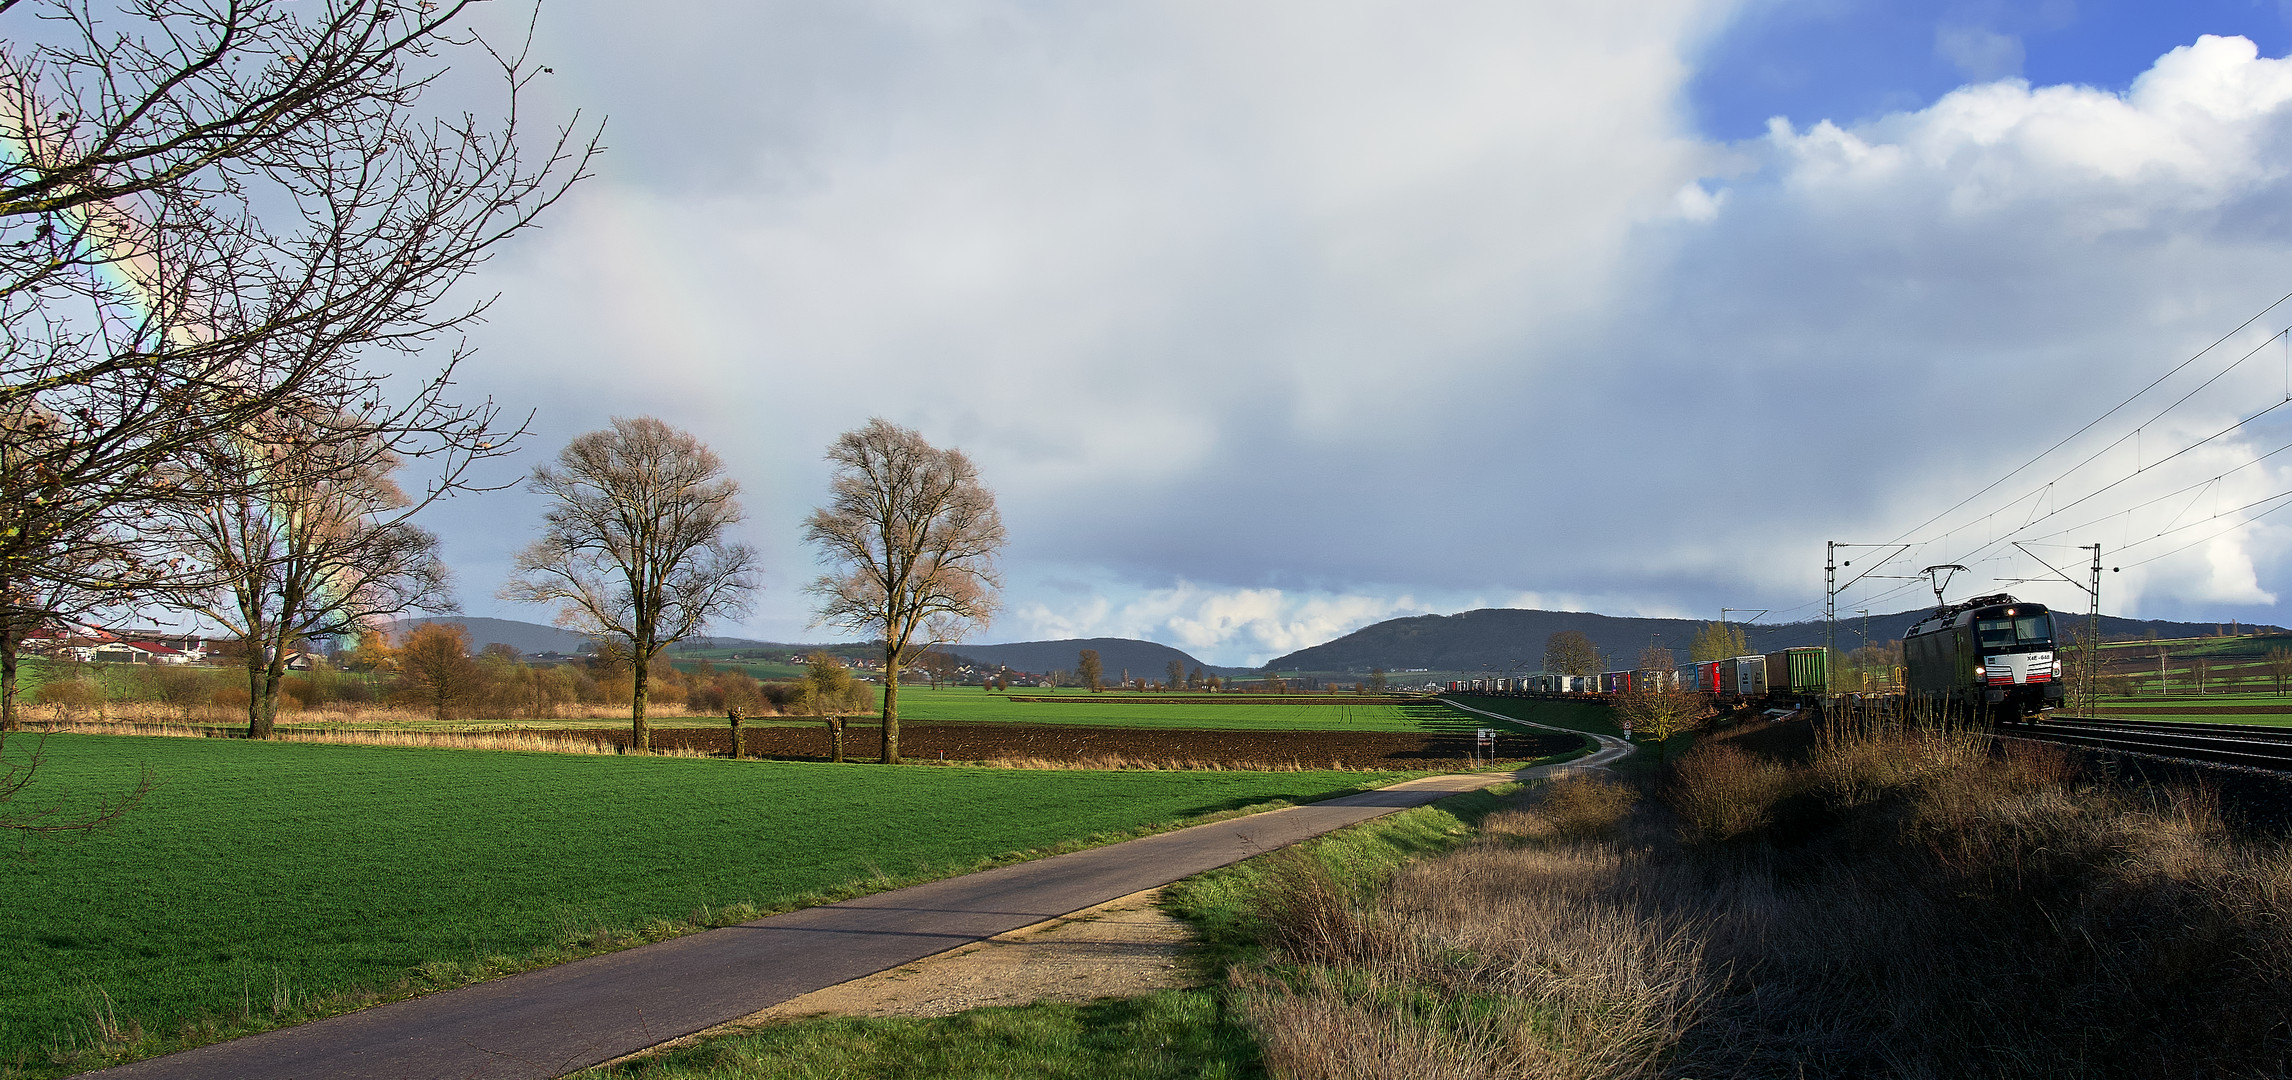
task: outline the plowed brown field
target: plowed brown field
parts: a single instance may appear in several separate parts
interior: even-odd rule
[[[1229,768],[1305,767],[1392,770],[1438,770],[1467,765],[1473,750],[1471,732],[1437,733],[1308,731],[1232,731],[1003,723],[946,724],[902,723],[901,748],[903,758],[960,761],[1040,760],[1056,762],[1202,765]],[[825,726],[749,726],[745,731],[745,756],[791,760],[827,761],[831,741]],[[1495,739],[1497,761],[1521,761],[1567,752],[1583,745],[1578,737],[1560,734],[1503,732]],[[731,747],[729,728],[654,728],[652,737],[655,750],[687,749],[727,756]],[[845,739],[846,759],[871,760],[880,756],[880,727],[847,724]],[[590,739],[624,749],[630,740],[626,730],[567,729],[536,732],[571,739]]]

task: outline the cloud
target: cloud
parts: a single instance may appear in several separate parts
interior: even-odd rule
[[[1272,588],[1217,590],[1182,582],[1173,587],[1143,591],[1115,604],[1103,595],[1063,608],[1037,603],[1015,613],[998,636],[1024,640],[1104,636],[1136,637],[1175,645],[1211,663],[1254,667],[1274,657],[1335,638],[1376,621],[1401,615],[1427,613],[1427,609],[1407,597],[1294,593]]]
[[[2141,436],[2072,474],[2061,456],[1927,524],[2282,294],[2292,230],[2292,69],[2239,39],[2204,38],[2164,55],[2123,94],[2000,78],[1861,125],[1786,117],[1761,138],[1720,145],[1687,130],[1680,99],[1698,39],[1726,12],[1678,1],[1648,5],[1452,4],[1438,14],[1363,5],[674,4],[635,22],[590,5],[550,8],[551,92],[613,113],[615,152],[539,236],[489,265],[479,286],[500,292],[471,386],[541,408],[539,452],[618,413],[650,411],[696,431],[736,465],[772,586],[745,632],[786,639],[807,633],[798,522],[826,491],[822,447],[876,413],[971,452],[1002,497],[1014,584],[996,638],[1136,633],[1232,660],[1260,660],[1382,617],[1523,598],[1646,613],[1819,609],[1824,541],[1921,541],[1906,560],[1989,559],[2028,517],[2140,469],[2088,508],[2115,515],[2111,552],[2163,526],[2175,503],[2128,509],[2262,455],[2292,435],[2265,419],[2159,468],[2135,459],[2215,433],[2292,372],[2253,360],[2157,422],[2132,409],[2094,433]],[[2111,576],[2110,610],[2267,612],[2292,534],[2262,525]],[[487,592],[539,508],[490,496],[440,520],[470,591]],[[2228,506],[2292,486],[2275,458],[2228,476],[2203,497]],[[1892,581],[1849,598],[1910,605],[1919,586]],[[2029,562],[1982,562],[1982,579],[2030,576]],[[2132,551],[2141,558],[2207,534],[2186,531]],[[2218,370],[2209,360],[2158,393],[2176,393]],[[2047,542],[2093,543],[2100,526]]]
[[[2024,60],[2024,46],[2019,38],[1982,27],[1958,25],[1941,25],[1935,30],[1935,53],[1950,62],[1964,77],[1977,81],[1988,81],[2020,74]]]

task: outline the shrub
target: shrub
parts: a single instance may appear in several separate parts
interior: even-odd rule
[[[1549,821],[1560,836],[1572,839],[1595,839],[1610,836],[1638,799],[1638,792],[1628,785],[1588,773],[1576,773],[1553,783],[1536,809]]]
[[[99,707],[105,699],[102,687],[88,678],[74,677],[44,682],[32,692],[33,704],[49,706],[54,709],[58,720],[72,721]]]
[[[1585,841],[1611,838],[1640,797],[1635,788],[1589,771],[1569,774],[1545,786],[1541,799],[1531,809],[1504,811],[1492,814],[1481,823],[1484,834],[1533,839],[1561,839]]]
[[[1773,823],[1777,806],[1796,786],[1790,771],[1780,764],[1753,755],[1723,741],[1702,745],[1680,759],[1667,798],[1688,828],[1689,838],[1707,841],[1726,841],[1758,831]]]

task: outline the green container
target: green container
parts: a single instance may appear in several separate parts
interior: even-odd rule
[[[1767,655],[1767,676],[1770,693],[1797,695],[1820,695],[1826,691],[1827,650],[1818,646],[1787,649]]]

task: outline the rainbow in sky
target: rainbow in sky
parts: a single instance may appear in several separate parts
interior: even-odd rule
[[[139,344],[156,334],[162,348],[193,346],[212,335],[212,328],[187,315],[186,291],[168,289],[159,239],[129,204],[116,200],[90,200],[66,209],[68,235],[79,245],[80,266],[92,277],[90,293],[101,321],[128,329]],[[71,159],[70,125],[64,116],[43,109],[24,85],[0,85],[0,150],[12,167],[45,170],[62,169]],[[265,525],[275,539],[285,539],[299,523],[295,509],[270,499],[260,506]],[[339,568],[325,572],[317,588],[327,608],[343,602],[353,592]],[[248,461],[260,463],[273,460],[279,444],[244,433],[234,440]]]

